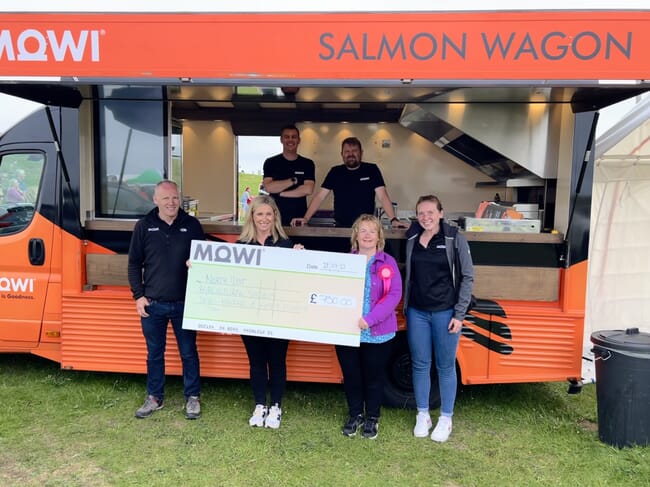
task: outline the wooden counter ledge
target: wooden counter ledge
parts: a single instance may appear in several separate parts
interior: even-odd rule
[[[464,234],[469,241],[500,242],[557,244],[563,241],[563,234],[539,233],[517,233],[475,232],[465,232]],[[328,227],[316,227],[306,226],[304,227],[285,227],[287,234],[291,237],[350,237],[350,228]],[[87,221],[85,226],[88,230],[101,231],[111,230],[116,231],[132,231],[135,220],[96,219]],[[212,234],[239,235],[241,231],[241,225],[231,222],[201,221],[205,232]],[[404,239],[406,231],[402,229],[385,229],[385,238],[390,239]]]

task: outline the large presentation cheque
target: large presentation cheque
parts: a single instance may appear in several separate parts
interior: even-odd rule
[[[359,346],[360,333],[358,321],[362,314],[366,258],[360,255],[203,241],[192,241],[183,326],[187,329],[299,340],[353,346]]]

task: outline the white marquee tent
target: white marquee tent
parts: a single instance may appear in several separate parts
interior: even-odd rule
[[[650,96],[640,99],[623,119],[598,138],[596,143],[590,239],[588,281],[584,339],[585,357],[592,358],[590,336],[593,331],[638,327],[641,331],[650,332]],[[593,379],[592,361],[584,360],[583,375],[585,379]]]

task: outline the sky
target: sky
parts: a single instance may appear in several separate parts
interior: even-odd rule
[[[251,174],[262,173],[262,169],[265,159],[282,152],[282,146],[280,142],[279,136],[256,137],[248,136],[244,137],[240,136],[238,141],[239,163],[240,170]]]
[[[0,136],[8,129],[34,111],[38,109],[41,105],[37,103],[31,102],[18,98],[0,93]]]

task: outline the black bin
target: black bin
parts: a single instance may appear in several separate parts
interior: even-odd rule
[[[609,330],[593,332],[591,336],[595,358],[599,439],[605,443],[621,448],[627,446],[650,444],[650,334],[641,332],[636,328],[629,328],[625,330]]]

